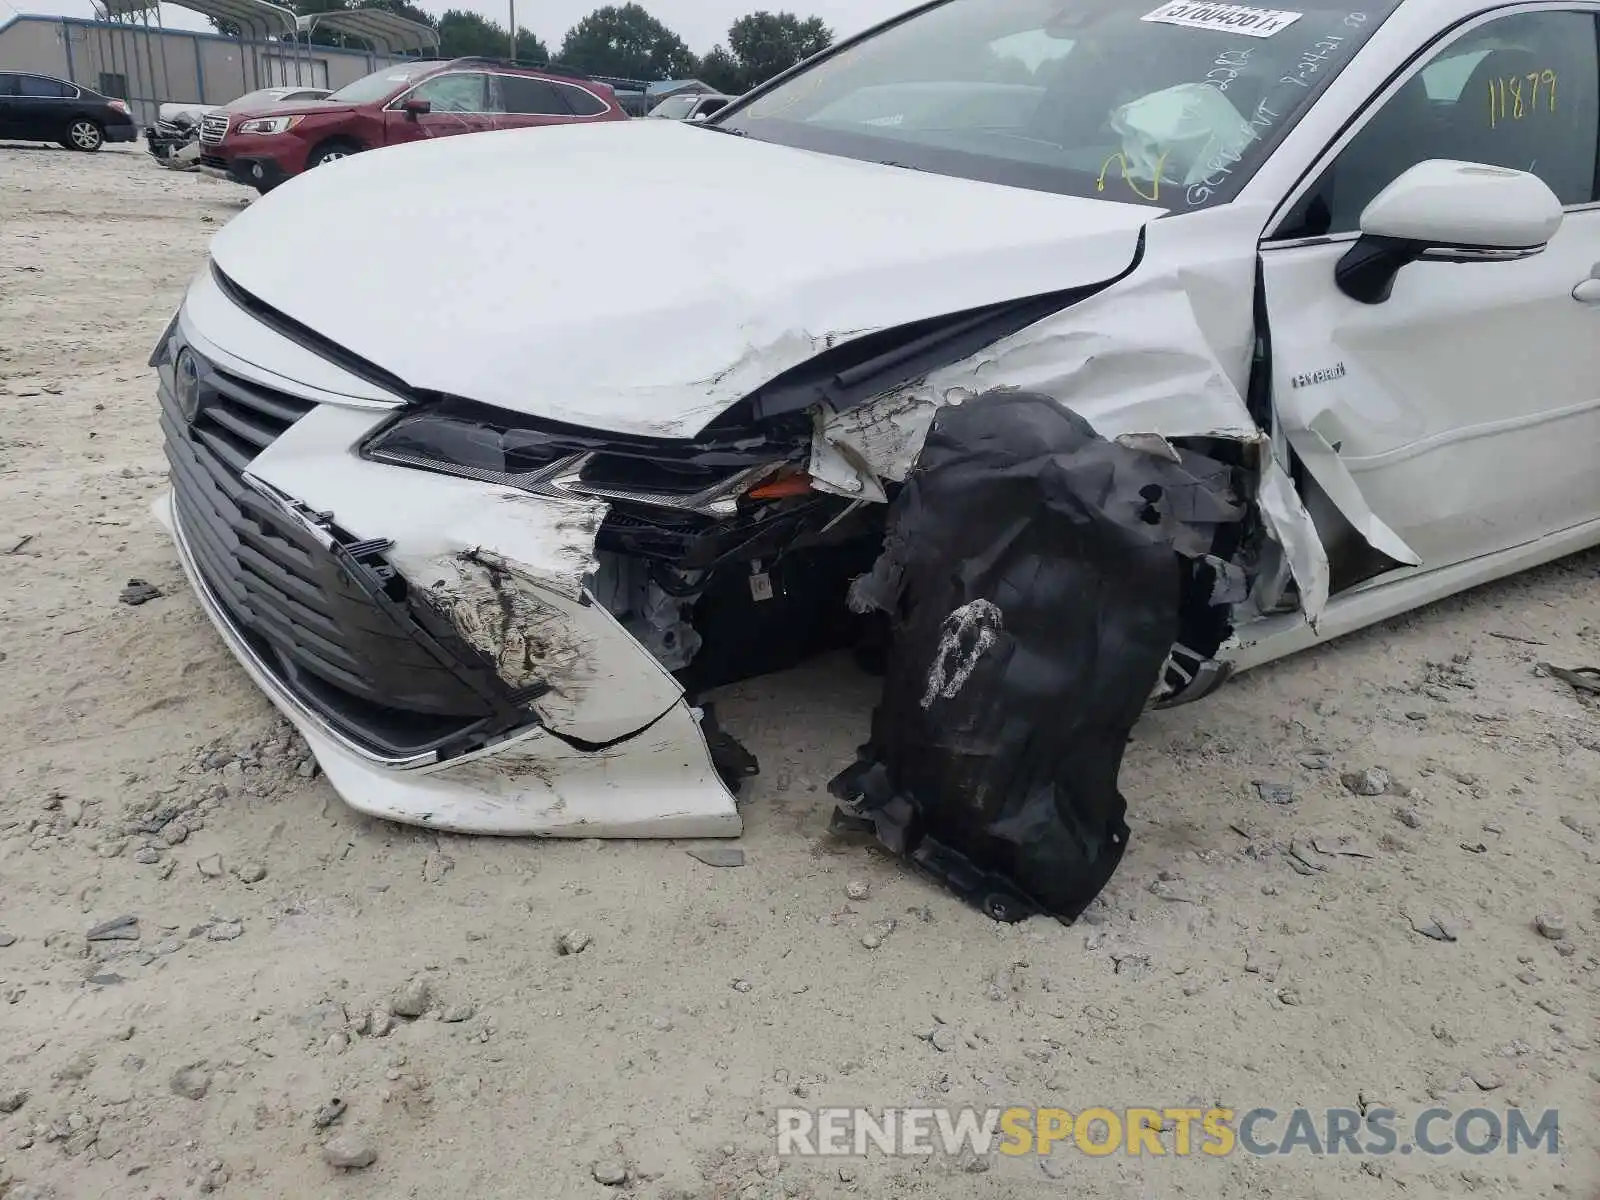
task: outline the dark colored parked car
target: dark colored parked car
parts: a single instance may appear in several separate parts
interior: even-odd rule
[[[479,58],[404,63],[378,70],[316,102],[275,105],[269,110],[206,114],[201,130],[201,167],[265,192],[307,169],[375,147],[471,132],[628,119],[609,86],[588,78]]]
[[[123,100],[103,96],[71,82],[37,74],[0,72],[0,140],[55,142],[67,148],[87,152],[98,151],[105,142],[132,142],[139,136],[129,107]]]

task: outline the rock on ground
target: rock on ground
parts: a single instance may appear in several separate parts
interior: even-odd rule
[[[323,1144],[322,1153],[323,1160],[330,1166],[340,1169],[359,1170],[370,1166],[377,1160],[377,1151],[363,1135],[352,1133],[344,1133],[330,1138]]]

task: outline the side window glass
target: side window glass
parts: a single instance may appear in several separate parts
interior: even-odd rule
[[[1275,236],[1287,238],[1354,232],[1365,207],[1381,190],[1410,167],[1430,159],[1454,159],[1537,173],[1565,205],[1586,204],[1596,199],[1597,154],[1600,150],[1600,67],[1594,15],[1579,12],[1547,11],[1512,15],[1486,23],[1439,51],[1369,118]]]
[[[475,113],[485,111],[485,76],[480,73],[454,73],[435,77],[420,84],[411,95],[428,100],[434,112]]]
[[[14,75],[0,73],[0,97],[15,96],[17,92],[18,78]]]
[[[523,115],[567,116],[569,112],[552,84],[544,80],[525,76],[502,76],[500,82],[507,112]]]
[[[484,106],[482,111],[497,114],[503,114],[511,110],[507,109],[505,93],[503,85],[506,81],[506,77],[490,74],[484,76]]]
[[[562,84],[556,84],[560,97],[572,114],[579,116],[589,116],[598,115],[607,111],[607,106],[590,92],[583,88]]]
[[[20,79],[20,94],[24,96],[39,97],[60,98],[70,93],[60,82],[53,79],[24,75]]]

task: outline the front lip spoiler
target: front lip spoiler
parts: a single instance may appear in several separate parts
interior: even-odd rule
[[[315,726],[321,734],[349,753],[371,764],[393,770],[409,770],[433,765],[439,761],[436,750],[403,757],[386,756],[376,753],[352,739],[303,702],[281,683],[231,621],[220,601],[198,570],[185,534],[175,512],[173,497],[170,491],[157,500],[155,516],[169,531],[178,550],[180,562],[207,615],[256,684],[281,706],[292,710],[297,717]]]

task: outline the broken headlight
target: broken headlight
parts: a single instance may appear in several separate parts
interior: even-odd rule
[[[801,462],[810,445],[797,423],[762,432],[743,431],[706,440],[668,440],[607,433],[541,421],[462,402],[402,413],[361,446],[363,458],[493,483],[548,496],[590,497],[714,516],[732,515],[743,497]]]
[[[362,447],[363,458],[519,487],[530,488],[565,457],[549,440],[538,433],[476,421],[465,421],[433,413],[405,414],[382,429]]]

